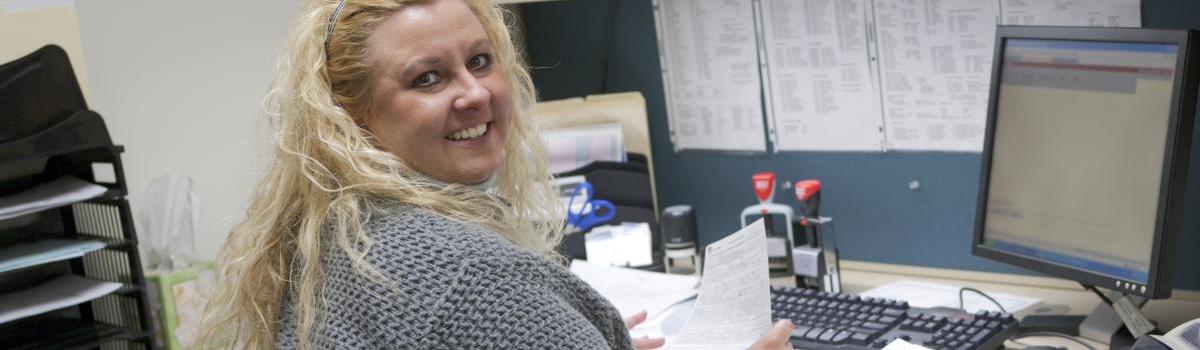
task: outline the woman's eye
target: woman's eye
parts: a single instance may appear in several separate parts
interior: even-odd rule
[[[421,88],[433,86],[434,85],[441,81],[441,79],[436,72],[430,71],[421,74],[415,78],[412,84],[413,87]]]
[[[476,71],[485,69],[489,67],[492,63],[490,54],[480,54],[471,58],[471,59],[468,63],[470,69]]]

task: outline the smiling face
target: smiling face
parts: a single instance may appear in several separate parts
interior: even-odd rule
[[[411,167],[438,180],[453,183],[472,184],[484,181],[498,169],[504,155],[503,149],[510,125],[513,103],[509,83],[502,68],[493,61],[492,47],[483,27],[470,9],[463,2],[455,0],[436,0],[404,7],[379,26],[371,37],[371,51],[377,65],[377,71],[373,79],[374,102],[365,127],[375,136],[380,147],[394,154]]]

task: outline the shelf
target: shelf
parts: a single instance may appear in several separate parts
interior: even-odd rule
[[[33,349],[85,349],[96,348],[113,340],[149,338],[150,334],[146,332],[139,332],[103,323],[61,318],[41,318],[18,322],[0,327],[0,348],[16,350]]]
[[[110,192],[108,188],[70,176],[64,176],[53,181],[41,184],[34,187],[12,195],[0,197],[0,220],[4,220],[76,203],[105,195]]]
[[[104,242],[96,241],[57,239],[47,239],[26,243],[22,243],[0,248],[0,273],[79,257],[91,252],[104,248],[109,245]]]

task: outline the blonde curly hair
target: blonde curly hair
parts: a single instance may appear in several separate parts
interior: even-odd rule
[[[521,61],[508,30],[512,15],[487,0],[463,0],[483,26],[492,45],[495,62],[510,83],[514,101],[510,131],[504,147],[505,154],[492,193],[485,193],[460,184],[441,185],[421,175],[394,155],[379,148],[361,124],[371,108],[343,109],[338,106],[372,106],[371,83],[376,65],[369,54],[369,38],[374,29],[405,6],[427,2],[420,0],[345,0],[326,48],[326,34],[338,0],[309,0],[298,17],[278,61],[278,75],[263,105],[274,131],[271,163],[251,199],[245,219],[234,227],[219,254],[219,286],[204,317],[205,341],[208,346],[231,346],[237,348],[273,348],[275,325],[286,292],[294,297],[300,345],[306,349],[323,310],[321,290],[323,283],[320,254],[324,244],[334,245],[352,258],[354,270],[375,282],[395,285],[364,260],[373,242],[362,230],[374,198],[389,198],[430,210],[457,221],[479,224],[499,232],[514,243],[554,258],[553,248],[561,238],[562,209],[550,187],[543,146],[531,118],[536,95],[526,66]]]

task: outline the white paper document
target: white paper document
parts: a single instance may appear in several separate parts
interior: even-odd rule
[[[760,151],[766,149],[760,119],[764,114],[775,151],[833,150],[838,151],[918,150],[978,152],[982,149],[997,24],[1140,27],[1141,0],[922,0],[892,1],[866,0],[783,0],[737,1],[705,0],[656,0],[655,14],[671,139],[676,150],[693,149]]]
[[[50,239],[17,244],[0,248],[0,273],[37,265],[79,257],[86,253],[104,248],[106,244],[96,241],[70,240],[58,239]]]
[[[649,224],[624,222],[618,225],[606,225],[593,228],[585,234],[585,251],[588,261],[603,265],[633,267],[645,266],[653,264],[652,249],[652,236]]]
[[[767,94],[767,114],[771,121],[776,151],[815,150],[878,151],[883,147],[883,122],[879,101],[879,90],[869,57],[866,25],[870,4],[869,0],[763,0],[761,8],[764,43],[767,60],[763,72]]]
[[[108,188],[70,176],[66,176],[56,180],[38,185],[34,187],[12,195],[0,197],[0,221],[44,210],[74,203],[97,197],[105,193]]]
[[[656,0],[654,8],[671,141],[676,151],[687,149],[766,152],[766,147],[761,100],[761,89],[758,65],[755,25],[751,1],[700,0]]]
[[[625,161],[625,153],[622,126],[618,124],[604,124],[600,125],[545,130],[541,133],[548,153],[549,163],[549,170],[553,173],[560,173],[570,171],[587,165],[595,161],[609,161],[620,162]]]
[[[695,296],[698,292],[697,286],[699,278],[691,275],[672,275],[626,268],[608,266],[581,260],[573,260],[570,270],[612,303],[623,317],[629,317],[641,311],[647,311],[648,319],[654,318],[671,306]]]
[[[875,24],[881,74],[883,111],[888,149],[907,150],[981,151],[986,119],[998,4],[997,0],[961,0],[955,1],[915,0],[900,2],[875,2]]]
[[[1001,0],[1002,22],[1006,25],[1030,25],[1075,26],[1130,27],[1141,27],[1141,0]]]
[[[860,294],[860,296],[892,299],[906,301],[913,307],[929,308],[936,307],[942,307],[959,308],[959,287],[934,283],[906,280],[902,280],[885,285],[877,287]],[[1008,313],[1017,313],[1039,303],[1040,299],[1001,293],[986,292],[1003,306]],[[984,297],[966,290],[963,294],[964,311],[972,313],[982,310],[999,311],[995,304]]]
[[[906,341],[902,339],[896,339],[884,347],[883,350],[929,350],[929,348],[922,346],[913,344]]]
[[[745,349],[771,328],[769,283],[765,226],[760,220],[706,247],[701,289],[694,310],[682,328],[668,344],[671,349]]]
[[[120,283],[100,281],[69,274],[60,276],[42,284],[32,288],[0,295],[0,323],[6,322],[86,302],[110,293],[120,288]]]

